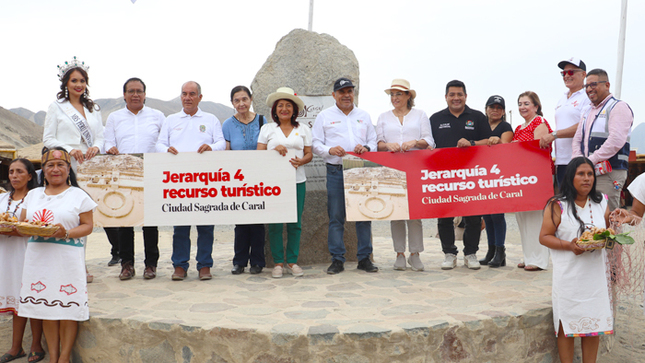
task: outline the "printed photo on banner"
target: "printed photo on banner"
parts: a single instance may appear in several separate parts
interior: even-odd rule
[[[343,159],[343,168],[346,208],[346,217],[348,221],[391,220],[409,220],[406,173],[402,171],[387,167],[353,156],[348,156]]]
[[[362,220],[383,219],[390,220],[452,217],[536,210],[542,210],[546,202],[553,194],[553,181],[548,150],[539,148],[539,142],[535,140],[490,146],[478,146],[463,148],[443,148],[431,150],[419,150],[402,153],[380,152],[370,152],[359,155],[352,154],[365,162],[353,171],[358,163],[351,159],[350,168],[344,173],[345,179],[347,220]],[[407,203],[405,207],[410,212],[406,219],[395,213],[398,197],[396,190],[401,186],[407,191]],[[366,162],[372,162],[379,167],[368,168]],[[371,213],[373,218],[365,217]]]
[[[142,226],[144,221],[144,167],[143,154],[122,154],[120,155],[99,155],[80,164],[78,168],[77,179],[80,187],[85,190],[98,205],[94,217],[94,226],[99,227]]]

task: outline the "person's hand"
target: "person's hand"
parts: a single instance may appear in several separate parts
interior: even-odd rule
[[[119,153],[119,152],[116,146],[115,146],[113,147],[112,147],[108,150],[106,152],[107,154],[118,155]]]
[[[285,146],[281,145],[278,145],[274,150],[278,152],[281,156],[285,156],[287,154],[288,150]]]
[[[385,145],[388,151],[391,152],[397,152],[401,151],[401,146],[397,143],[385,143]]]
[[[298,157],[293,157],[295,158],[290,159],[290,162],[293,167],[297,169],[300,166],[304,165],[303,161],[304,160]]]
[[[624,209],[617,208],[609,214],[609,218],[610,222],[619,226],[623,224],[633,224],[638,217]]]
[[[575,255],[579,255],[585,252],[586,251],[576,243],[578,239],[577,237],[570,242],[563,241],[563,243],[568,244],[568,246],[569,250],[573,252]]]
[[[167,151],[172,154],[175,155],[179,154],[178,153],[177,149],[172,146],[170,146]]]
[[[96,155],[97,155],[100,150],[98,147],[94,146],[95,147],[90,147],[86,152],[85,156],[85,160],[89,160],[95,156]]]
[[[205,144],[201,145],[197,151],[197,152],[201,154],[202,153],[205,151],[212,151],[212,149],[209,144]]]
[[[540,137],[539,146],[542,148],[548,148],[551,143],[555,140],[555,138],[552,134],[548,133]]]
[[[73,149],[68,153],[77,160],[79,164],[83,162],[85,159],[84,155],[80,149]]]
[[[59,238],[57,239],[63,239],[65,236],[67,232],[67,231],[63,225],[59,223],[58,224],[54,224],[60,228],[53,234],[49,237]]]
[[[432,150],[435,148],[433,146],[429,145],[428,146],[426,149],[428,150]]]
[[[363,153],[368,152],[367,147],[366,149],[363,145],[357,144],[355,147],[354,152],[359,155]]]
[[[408,151],[416,146],[417,142],[417,140],[409,140],[411,141],[404,142],[401,146],[401,150],[404,151]]]
[[[501,140],[499,137],[495,136],[491,136],[488,140],[488,144],[489,146],[498,144],[502,141]]]
[[[329,154],[335,156],[342,157],[346,155],[346,151],[340,146],[336,146],[331,148],[330,147]]]
[[[471,145],[470,141],[464,138],[462,138],[458,141],[457,146],[458,147],[463,148],[471,146]]]

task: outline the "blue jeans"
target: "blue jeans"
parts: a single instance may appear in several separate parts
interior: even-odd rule
[[[174,267],[180,267],[187,271],[189,266],[191,244],[190,237],[190,226],[175,226],[173,236],[173,250],[171,258]],[[213,234],[214,230],[214,226],[209,226],[196,226],[198,234],[197,243],[197,252],[196,256],[197,264],[197,271],[204,267],[213,267],[212,253],[214,237]]]
[[[327,171],[326,186],[327,190],[329,223],[328,234],[328,247],[333,261],[338,260],[344,263],[346,250],[344,243],[344,227],[346,215],[345,210],[345,202],[343,172],[342,165],[334,165],[326,164]],[[357,259],[360,261],[369,257],[372,252],[371,233],[371,222],[367,221],[365,222],[356,222],[357,242]]]
[[[483,218],[485,222],[489,248],[493,246],[504,247],[505,242],[506,228],[506,223],[505,218],[503,213],[499,214],[484,215]]]

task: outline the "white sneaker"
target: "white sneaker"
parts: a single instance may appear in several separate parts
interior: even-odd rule
[[[464,258],[464,265],[470,269],[472,269],[476,270],[481,268],[481,266],[475,254],[469,254],[471,255],[466,255]]]
[[[402,271],[406,270],[406,262],[405,255],[401,254],[399,255],[397,255],[396,260],[394,264],[394,270],[397,270]]]
[[[414,253],[409,256],[408,261],[413,271],[422,271],[424,270],[424,266],[420,259],[420,257],[418,253]]]
[[[446,270],[452,269],[456,267],[457,265],[457,257],[455,254],[451,254],[447,253],[449,254],[445,254],[444,262],[441,265],[441,269]]]
[[[286,267],[291,273],[294,277],[299,277],[304,275],[304,273],[301,267],[296,264],[294,264],[291,266],[287,265]]]
[[[283,275],[283,267],[279,265],[276,265],[273,269],[272,273],[272,277],[275,278],[281,278]]]

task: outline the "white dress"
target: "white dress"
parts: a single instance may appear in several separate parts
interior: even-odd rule
[[[84,238],[71,239],[67,240],[54,238],[30,237],[27,249],[20,293],[19,316],[51,320],[72,320],[81,321],[89,319],[89,310],[84,255]],[[68,230],[80,225],[79,214],[93,210],[98,206],[81,188],[71,187],[57,195],[49,196],[44,193],[44,188],[40,187],[30,191],[24,202],[28,221],[41,220],[53,223],[60,223]]]
[[[546,269],[548,267],[549,259],[549,249],[541,244],[539,242],[539,235],[543,218],[543,211],[541,210],[534,211],[516,212],[515,215],[520,233],[525,266],[536,266],[542,269]]]
[[[2,277],[0,280],[0,313],[11,313],[16,314],[18,309],[19,297],[25,253],[27,246],[28,237],[23,237],[0,235],[0,269]],[[0,195],[0,212],[6,211],[11,214],[15,212],[15,216],[19,218],[24,204],[19,201],[11,201],[11,205],[7,208],[10,198],[10,193],[4,193]]]
[[[553,269],[552,296],[554,329],[557,337],[560,320],[562,322],[563,330],[567,337],[581,337],[613,334],[613,317],[610,299],[609,278],[606,251],[604,249],[591,252],[585,252],[577,256],[570,251],[558,250],[551,250]],[[607,200],[605,194],[600,204],[588,201],[583,209],[576,205],[578,216],[587,224],[593,224],[597,227],[605,227],[604,213],[607,207]],[[579,235],[579,224],[569,210],[568,202],[561,202],[562,214],[561,221],[555,235],[565,241],[570,241]]]

